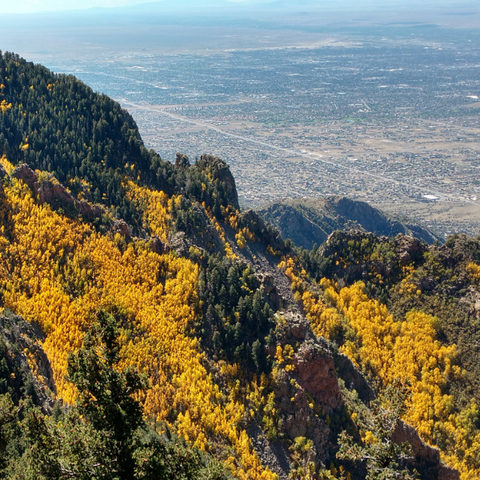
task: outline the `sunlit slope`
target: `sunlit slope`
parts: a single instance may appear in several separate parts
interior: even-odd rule
[[[55,74],[9,53],[0,56],[0,139],[3,156],[2,228],[2,294],[4,306],[38,324],[46,334],[44,348],[52,366],[58,397],[73,403],[76,393],[65,379],[67,355],[80,347],[84,335],[99,308],[110,310],[122,327],[122,357],[124,365],[134,365],[149,376],[151,387],[141,397],[146,413],[151,420],[168,422],[191,444],[217,453],[239,478],[273,478],[272,474],[261,465],[242,426],[245,414],[243,394],[234,400],[228,389],[220,389],[206,368],[206,356],[202,350],[202,335],[196,331],[207,309],[198,292],[200,267],[209,259],[210,251],[230,254],[232,271],[236,271],[234,256],[219,221],[234,221],[238,213],[235,185],[226,165],[213,157],[204,156],[193,166],[180,155],[177,168],[145,149],[131,116],[108,97],[96,94],[75,78]],[[229,298],[232,309],[240,302],[245,305],[236,322],[242,321],[252,307],[263,309],[262,294],[252,302],[258,283],[243,265],[240,269],[244,277],[235,281],[236,294]],[[189,247],[196,262],[180,257],[170,245],[175,239],[188,248],[190,235],[201,248]],[[252,345],[233,341],[238,353],[251,355]],[[94,213],[87,218],[83,211],[87,201],[101,204],[86,210]],[[208,270],[215,269],[215,262],[209,262]],[[262,359],[265,354],[257,352],[255,358]]]
[[[175,422],[178,432],[193,444],[203,449],[231,445],[231,454],[227,461],[240,478],[273,478],[260,464],[250,445],[248,437],[239,425],[244,415],[244,407],[222,392],[204,367],[204,357],[197,339],[187,332],[199,314],[197,286],[199,270],[197,265],[172,253],[161,255],[152,251],[147,240],[126,241],[119,233],[102,234],[80,221],[70,219],[35,201],[29,188],[20,180],[4,177],[1,209],[3,216],[1,282],[4,306],[41,326],[46,335],[44,347],[53,368],[58,397],[72,403],[76,393],[65,379],[67,354],[79,348],[84,333],[99,307],[113,312],[122,325],[122,364],[136,366],[148,375],[152,387],[142,396],[145,413],[159,421]],[[160,235],[159,226],[151,227]]]
[[[323,247],[301,255],[309,274],[321,280],[313,285],[306,271],[300,272],[293,259],[287,260],[281,265],[291,279],[296,296],[303,304],[315,333],[330,339],[357,365],[379,392],[399,380],[407,386],[407,411],[403,419],[415,427],[424,440],[440,449],[443,460],[460,471],[463,479],[476,478],[480,475],[480,437],[478,383],[478,313],[476,302],[478,296],[479,240],[461,236],[451,237],[443,247],[428,246],[412,238],[381,239],[370,234],[336,232]]]

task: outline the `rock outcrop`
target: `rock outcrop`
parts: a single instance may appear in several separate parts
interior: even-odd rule
[[[412,261],[416,260],[421,249],[421,245],[420,241],[416,238],[399,234],[396,237],[396,253],[398,258],[401,265],[406,265]]]
[[[343,406],[343,401],[338,383],[338,378],[335,369],[334,359],[329,352],[325,350],[317,343],[308,340],[301,345],[294,358],[295,372],[299,385],[307,391],[315,401],[320,403],[325,412],[330,413],[335,409]]]
[[[170,250],[168,245],[161,241],[158,236],[154,235],[150,240],[149,245],[151,250],[156,253],[161,255],[166,253]]]
[[[415,459],[409,459],[408,463],[412,466],[424,471],[428,470],[432,478],[440,480],[460,480],[460,476],[458,471],[446,465],[441,462],[439,450],[424,443],[421,439],[416,429],[402,421],[397,426],[393,433],[392,440],[399,445],[403,443],[407,443],[411,445]]]
[[[282,428],[292,442],[298,437],[306,437],[314,441],[311,454],[317,466],[326,465],[330,459],[331,446],[330,429],[324,419],[325,415],[332,414],[342,408],[343,401],[334,362],[334,358],[326,342],[315,337],[308,322],[303,315],[297,312],[284,312],[283,319],[286,323],[282,341],[284,345],[298,345],[289,368],[280,370],[274,387],[275,395],[281,416]],[[318,409],[322,412],[320,416]]]
[[[207,173],[213,182],[219,184],[223,184],[228,203],[237,209],[239,209],[238,196],[235,181],[228,165],[222,160],[212,155],[202,155],[199,161],[196,165],[197,168],[200,168]]]
[[[41,202],[50,204],[55,209],[61,208],[74,210],[81,214],[84,218],[89,220],[100,217],[107,211],[103,206],[96,204],[92,204],[83,200],[79,200],[72,196],[64,186],[56,180],[54,176],[49,174],[44,178],[34,171],[26,164],[21,164],[16,167],[11,176],[14,178],[20,179],[26,183],[38,197]]]
[[[189,167],[190,167],[190,163],[189,158],[187,155],[181,153],[177,153],[176,156],[175,167],[178,169],[185,169]]]
[[[8,386],[14,400],[18,401],[26,392],[32,397],[36,404],[42,407],[45,412],[53,408],[56,389],[53,377],[53,372],[46,354],[42,346],[45,336],[40,327],[33,323],[28,322],[18,315],[14,315],[7,310],[0,317],[0,349],[4,346],[9,347],[4,351],[0,352],[10,373],[8,380]]]
[[[356,391],[361,401],[367,405],[375,399],[375,393],[363,375],[347,356],[337,351],[333,353],[335,366],[338,375],[344,382],[347,389]]]

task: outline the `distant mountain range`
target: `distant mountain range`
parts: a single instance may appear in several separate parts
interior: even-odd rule
[[[140,14],[148,12],[153,14],[162,13],[181,13],[188,16],[193,11],[206,11],[210,13],[217,11],[223,12],[228,11],[244,12],[261,10],[266,11],[313,11],[317,12],[322,10],[333,11],[341,11],[346,8],[356,11],[369,10],[395,10],[409,8],[420,8],[418,3],[407,0],[403,2],[397,1],[386,4],[379,0],[365,0],[361,2],[350,0],[298,0],[294,2],[287,0],[242,0],[238,1],[218,0],[164,0],[158,1],[141,3],[133,5],[110,7],[98,7],[75,10],[67,9],[63,10],[41,11],[29,15],[70,15],[75,12],[88,15],[92,14],[97,15],[101,12],[107,12],[114,15],[130,12],[136,14]],[[462,2],[455,2],[451,0],[432,0],[420,3],[422,10],[426,10],[447,8],[462,12],[465,8],[478,10],[477,2],[466,0]]]
[[[432,232],[416,224],[395,219],[364,202],[337,196],[331,196],[326,198],[316,199],[289,199],[262,207],[258,212],[262,217],[280,230],[283,238],[290,238],[296,245],[309,249],[326,241],[329,235],[336,230],[357,230],[374,233],[380,236],[394,236],[400,233],[413,236],[430,244],[441,239]]]
[[[242,9],[256,7],[264,9],[273,9],[296,10],[303,9],[318,10],[322,9],[337,10],[347,7],[357,10],[370,9],[379,9],[383,10],[388,9],[405,8],[406,5],[413,6],[418,6],[418,3],[407,0],[402,2],[398,0],[393,2],[386,4],[380,0],[365,0],[361,2],[350,0],[297,0],[293,2],[288,0],[276,0],[272,1],[260,0],[247,0],[239,1],[217,0],[165,0],[157,2],[150,2],[124,7],[116,7],[115,10],[129,9],[150,10],[179,10],[187,7],[196,9],[213,8],[217,8]],[[455,2],[451,0],[434,0],[422,2],[421,7],[428,9],[432,8],[453,7],[459,9],[477,6],[476,2],[467,0],[463,2]]]

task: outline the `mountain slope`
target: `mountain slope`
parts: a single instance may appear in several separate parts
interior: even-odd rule
[[[332,196],[320,199],[291,199],[269,205],[257,211],[263,218],[278,228],[284,238],[289,238],[298,246],[309,249],[324,242],[334,230],[345,230],[354,229],[374,233],[380,236],[394,236],[398,234],[412,235],[431,244],[439,239],[436,235],[420,226],[395,220],[364,202],[352,200],[344,197]]]
[[[114,102],[94,93],[71,77],[56,76],[11,54],[1,56],[1,163],[0,289],[2,306],[40,329],[40,343],[51,367],[50,399],[72,405],[80,398],[70,376],[66,377],[70,354],[82,348],[93,348],[90,334],[98,318],[106,314],[119,333],[117,373],[137,370],[148,379],[149,388],[141,388],[135,397],[156,433],[173,432],[191,445],[214,456],[238,479],[305,478],[311,471],[313,478],[362,478],[379,467],[385,473],[412,478],[415,467],[423,478],[459,478],[457,473],[440,462],[440,455],[468,479],[480,472],[478,411],[475,394],[475,352],[473,343],[460,344],[461,331],[476,324],[469,309],[478,291],[478,241],[465,239],[468,255],[454,253],[462,249],[458,242],[432,248],[401,235],[392,240],[358,233],[335,233],[324,247],[296,254],[254,211],[240,212],[233,178],[225,162],[206,154],[192,166],[186,157],[177,154],[175,166],[144,149],[134,123]],[[37,445],[22,417],[18,421],[28,429],[17,435],[21,442],[1,451],[1,459],[22,478],[40,478],[40,464],[31,461],[28,445]],[[68,139],[75,127],[59,105],[78,111],[82,105],[82,121],[94,138],[72,147],[62,143],[61,126]],[[382,366],[400,364],[390,370],[405,378],[398,396],[401,409],[386,400],[399,379],[388,376]],[[356,465],[341,453],[349,438],[369,456]],[[439,292],[451,298],[439,323],[422,307],[434,308]],[[103,110],[108,135],[96,137],[99,104],[113,106]],[[41,387],[43,381],[37,359],[28,356],[28,368]],[[56,433],[55,418],[45,405],[46,423],[34,423]],[[463,304],[458,326],[447,320],[456,303]],[[49,129],[40,122],[36,131],[32,126],[40,111],[49,112]],[[40,130],[39,143],[18,143],[17,133],[36,136]],[[19,99],[28,98],[33,83],[47,86],[24,104]],[[76,427],[90,432],[86,417],[74,420]],[[424,444],[413,427],[429,442],[440,447],[441,452]],[[103,155],[113,143],[112,156],[107,163]],[[412,446],[407,452],[397,448],[404,440]],[[161,455],[153,444],[146,442],[152,455]],[[381,418],[388,419],[388,430],[382,433]],[[20,399],[7,386],[6,398]],[[415,352],[422,362],[407,357],[407,351]],[[89,183],[106,192],[96,196]],[[367,332],[378,331],[371,346]],[[70,92],[78,92],[79,98],[69,103]],[[7,361],[4,379],[12,373]],[[413,428],[400,421],[400,416],[412,423]],[[125,158],[122,145],[130,146]],[[64,407],[66,416],[75,408]]]

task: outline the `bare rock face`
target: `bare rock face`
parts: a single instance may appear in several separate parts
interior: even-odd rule
[[[333,450],[331,430],[327,422],[327,415],[342,407],[343,403],[334,364],[333,354],[327,341],[315,336],[308,321],[300,310],[291,309],[279,312],[277,338],[286,353],[287,344],[294,356],[287,356],[285,367],[281,366],[276,372],[273,388],[279,424],[282,434],[292,442],[299,437],[308,437],[313,443],[308,457],[314,462],[317,469],[324,468],[332,459],[331,455]],[[257,277],[261,280],[266,292],[271,291],[264,285],[275,284],[275,273],[263,270],[257,273]],[[278,473],[282,472],[288,476],[288,472],[281,468],[275,468],[275,462],[270,462],[274,471]],[[282,464],[282,456],[276,451],[278,465]]]
[[[169,246],[163,243],[159,238],[159,237],[155,235],[151,238],[150,243],[150,248],[153,252],[161,255],[167,253],[169,250]]]
[[[272,442],[267,439],[263,430],[257,421],[251,421],[247,427],[247,432],[252,441],[252,445],[261,461],[262,465],[267,466],[275,473],[277,474],[280,480],[288,480],[291,466],[288,449],[285,444],[278,440]]]
[[[53,177],[51,180],[45,179],[39,180],[39,175],[26,164],[21,164],[15,168],[12,174],[13,178],[20,179],[26,183],[38,197],[42,203],[47,203],[54,208],[64,207],[76,209],[84,218],[91,219],[100,217],[107,211],[103,206],[96,204],[93,205],[86,201],[77,199],[70,194],[66,188]]]
[[[279,402],[280,411],[282,415],[282,428],[291,440],[293,440],[298,437],[306,436],[313,440],[313,451],[317,468],[327,462],[329,457],[329,443],[330,429],[323,419],[316,415],[310,406],[311,396],[310,392],[306,390],[305,386],[300,384],[300,380],[294,382],[291,376],[286,371],[282,371],[277,379],[275,390],[275,395]]]
[[[127,238],[131,238],[131,234],[130,229],[127,223],[122,219],[115,219],[113,223],[111,228],[113,232],[119,233],[121,235]]]
[[[420,241],[416,238],[399,234],[395,239],[396,247],[397,254],[401,265],[406,265],[414,260],[421,249]]]
[[[175,251],[178,255],[182,256],[186,256],[188,252],[189,248],[186,238],[185,233],[180,231],[170,236],[168,240],[171,250]]]
[[[424,443],[419,436],[417,431],[411,426],[402,421],[397,426],[393,434],[392,439],[396,444],[401,444],[406,442],[410,444],[416,457],[419,457],[429,462],[436,463],[440,462],[440,456],[438,450]]]
[[[282,307],[284,302],[276,287],[275,282],[273,277],[267,273],[259,273],[257,276],[261,283],[267,299],[271,307],[277,312]]]
[[[343,406],[343,402],[335,369],[333,356],[328,348],[315,338],[307,321],[301,314],[290,312],[285,315],[287,330],[283,335],[283,341],[291,345],[300,345],[291,361],[294,370],[280,370],[277,376],[274,390],[279,412],[281,412],[282,428],[291,441],[298,437],[307,437],[313,440],[312,453],[317,469],[329,462],[331,449],[330,429],[322,415],[318,415],[320,409],[326,415]]]
[[[84,200],[78,201],[80,200],[75,200],[75,205],[84,218],[89,219],[97,218],[102,216],[107,211],[104,207],[98,204],[91,204]]]
[[[328,413],[343,405],[343,401],[338,383],[333,357],[314,343],[307,340],[299,349],[294,358],[295,374],[297,375],[299,384],[318,402],[322,405],[323,409]]]
[[[177,153],[176,156],[175,167],[178,169],[185,169],[189,167],[190,167],[189,157],[186,155],[181,153]]]
[[[357,393],[359,398],[367,405],[376,398],[375,393],[363,375],[348,357],[342,353],[338,352],[334,352],[334,360],[338,376],[344,381],[345,387],[349,390],[355,390]]]
[[[45,339],[44,334],[39,326],[28,322],[21,317],[10,313],[0,315],[0,341],[8,345],[9,349],[5,357],[6,364],[19,367],[25,374],[25,378],[9,377],[9,388],[13,397],[17,402],[22,395],[25,386],[23,382],[30,381],[35,393],[36,403],[46,411],[51,411],[54,403],[53,396],[56,391],[56,387],[53,378],[53,372],[48,358],[42,347],[42,343]]]
[[[469,286],[466,295],[461,298],[459,303],[464,309],[468,309],[469,315],[477,319],[480,319],[480,292],[473,286]]]
[[[300,340],[302,341],[306,340],[310,340],[314,339],[314,337],[310,324],[306,318],[300,314],[291,312],[284,315],[286,319],[287,317],[289,324],[289,332],[288,341],[295,343]]]
[[[38,195],[42,203],[47,203],[53,206],[68,205],[74,205],[76,200],[66,189],[62,184],[49,181],[42,181],[41,183],[37,182],[34,185],[34,189]]]
[[[416,429],[402,421],[397,426],[393,433],[392,440],[399,445],[403,443],[409,443],[412,447],[415,458],[412,465],[419,464],[423,466],[429,465],[428,471],[435,476],[431,477],[439,480],[460,480],[460,476],[458,471],[441,463],[439,450],[424,443],[421,439]]]
[[[28,165],[24,163],[17,166],[13,172],[11,176],[15,178],[23,180],[33,191],[34,189],[34,185],[38,180],[38,176]]]

